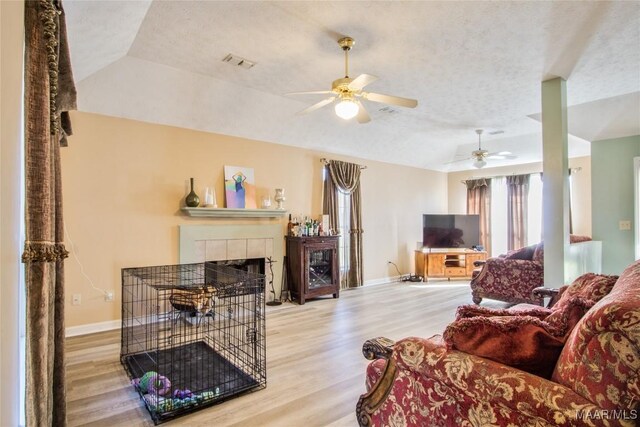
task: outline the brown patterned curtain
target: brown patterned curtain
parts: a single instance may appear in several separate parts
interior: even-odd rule
[[[507,228],[508,250],[519,249],[527,245],[527,223],[528,199],[530,175],[525,173],[524,175],[515,175],[506,177],[507,185],[507,196],[508,200],[507,207]]]
[[[328,214],[331,234],[337,233],[338,223],[338,190],[350,194],[350,213],[349,236],[350,247],[349,262],[349,269],[342,283],[343,288],[357,287],[363,285],[362,248],[362,231],[360,178],[361,170],[360,165],[332,160],[326,166],[326,178],[324,184],[323,214]]]
[[[60,2],[51,0],[25,1],[25,115],[25,247],[22,259],[25,265],[26,311],[26,426],[66,426],[66,400],[64,346],[65,333],[64,322],[64,272],[63,261],[68,255],[63,243],[62,193],[60,163],[60,145],[66,145],[66,136],[71,130],[67,111],[75,108],[75,89],[70,65],[64,13]]]
[[[480,220],[480,243],[490,255],[491,251],[491,234],[490,230],[491,198],[491,179],[480,178],[482,179],[469,180],[463,181],[467,187],[467,214],[479,214]]]

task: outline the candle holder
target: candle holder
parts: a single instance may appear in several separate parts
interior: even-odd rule
[[[210,207],[217,208],[217,206],[215,198],[215,190],[209,187],[205,187],[205,198],[204,207]]]
[[[284,189],[280,188],[276,188],[275,190],[275,194],[274,199],[276,201],[277,205],[276,204],[276,209],[280,210],[284,210],[283,203],[286,199],[284,195]]]

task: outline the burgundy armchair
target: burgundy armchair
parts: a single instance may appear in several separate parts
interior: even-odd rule
[[[474,272],[470,285],[472,292],[472,301],[479,305],[483,298],[489,298],[514,303],[527,303],[539,305],[543,304],[543,299],[532,294],[533,289],[543,286],[544,282],[543,253],[540,243],[520,249],[500,256],[487,259],[481,269]]]
[[[368,365],[366,373],[366,393],[360,397],[355,411],[360,426],[635,426],[639,425],[640,415],[640,261],[636,261],[617,279],[611,276],[593,275],[582,279],[582,284],[567,288],[554,308],[528,307],[493,311],[484,307],[468,306],[458,311],[458,318],[447,330],[444,337],[436,336],[429,339],[413,337],[402,339],[394,344],[388,340],[375,340],[366,342],[362,352],[375,360]],[[516,322],[553,328],[553,321],[569,321],[557,337],[561,344],[558,358],[551,361],[551,375],[538,375],[489,358],[459,350],[449,335],[472,317],[480,315],[479,324],[494,323],[502,326],[496,329],[498,335],[513,332],[514,340],[520,336],[518,327],[507,321],[515,313]],[[585,314],[571,319],[576,310],[564,311],[562,307],[585,308]],[[510,348],[502,348],[502,353],[511,358]],[[585,297],[584,290],[589,290],[593,298]],[[534,352],[531,360],[538,362]]]
[[[518,249],[499,256],[487,259],[481,266],[480,270],[474,271],[470,285],[472,292],[472,301],[479,305],[483,298],[488,298],[513,303],[527,303],[539,305],[543,305],[543,296],[539,294],[533,294],[533,289],[544,286],[544,246],[542,242],[537,244]],[[592,240],[585,236],[570,235],[570,244]]]

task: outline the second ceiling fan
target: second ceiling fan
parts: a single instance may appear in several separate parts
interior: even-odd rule
[[[481,142],[482,129],[478,129],[474,132],[476,132],[478,136],[478,149],[471,152],[471,157],[474,161],[473,166],[477,168],[481,168],[485,166],[487,162],[485,161],[488,159],[514,159],[517,157],[510,152],[504,151],[492,153],[485,149],[482,149]]]
[[[326,90],[288,93],[288,95],[315,94],[331,94],[331,96],[301,111],[299,114],[305,114],[316,110],[337,101],[335,108],[336,114],[343,119],[348,120],[354,117],[360,123],[368,123],[371,119],[363,104],[361,103],[361,99],[398,106],[410,108],[415,108],[417,105],[417,100],[370,92],[363,91],[363,88],[379,78],[368,74],[361,74],[355,78],[349,78],[349,68],[348,53],[356,42],[350,37],[344,37],[337,41],[339,45],[345,53],[345,77],[337,79],[332,82],[332,90]]]

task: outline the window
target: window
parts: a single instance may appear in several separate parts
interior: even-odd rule
[[[491,247],[492,251],[491,256],[495,256],[506,253],[508,247],[507,224],[507,215],[508,211],[507,204],[508,199],[507,194],[507,186],[505,177],[492,178],[491,191]],[[531,245],[536,244],[542,240],[542,182],[541,175],[537,173],[530,176],[529,186],[527,216],[527,245]]]
[[[345,273],[349,270],[350,264],[350,227],[350,195],[342,191],[338,190],[338,218],[337,231],[340,237],[339,238],[338,248],[339,252],[339,268],[341,280],[346,277]],[[322,168],[322,180],[330,179],[328,177],[326,168]]]
[[[350,265],[350,216],[350,206],[351,202],[349,194],[339,191],[338,194],[338,214],[339,212],[338,231],[340,236],[339,241],[339,265],[341,277],[346,277],[344,273],[348,272]]]

